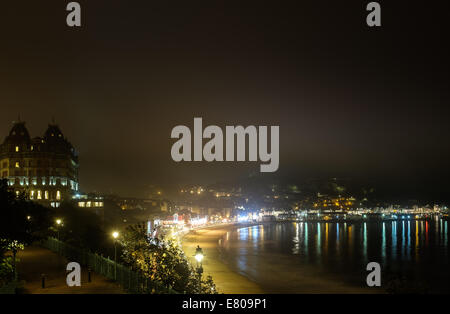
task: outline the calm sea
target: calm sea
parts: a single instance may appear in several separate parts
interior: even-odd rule
[[[382,291],[396,286],[397,292],[415,292],[450,293],[449,234],[447,221],[435,217],[427,221],[408,220],[390,221],[373,221],[353,223],[301,222],[274,223],[243,228],[228,232],[218,243],[223,259],[234,269],[257,283],[268,293],[286,293],[327,292],[331,293],[360,292],[372,292],[374,288],[368,288],[366,284],[366,265],[370,262],[378,262],[382,269]]]

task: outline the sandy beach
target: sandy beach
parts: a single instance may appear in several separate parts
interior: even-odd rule
[[[220,257],[220,252],[218,248],[218,240],[228,232],[237,228],[236,225],[231,224],[229,225],[224,225],[191,231],[183,237],[182,243],[185,254],[190,258],[191,262],[195,265],[195,260],[193,257],[198,244],[203,250],[205,257],[203,264],[204,274],[206,276],[211,275],[220,293],[234,294],[255,294],[264,293],[264,291],[255,283],[244,276],[239,274],[226,265]]]
[[[228,233],[248,226],[240,225],[229,224],[225,225],[210,227],[189,232],[184,236],[182,241],[183,249],[194,265],[195,263],[194,255],[196,246],[199,245],[204,250],[205,258],[203,263],[204,275],[211,275],[220,293],[252,294],[265,293],[333,293],[342,294],[355,293],[360,294],[383,293],[380,289],[376,289],[365,287],[357,287],[349,285],[337,276],[323,276],[314,269],[307,266],[297,266],[293,269],[289,256],[278,255],[272,256],[254,256],[251,264],[255,265],[255,269],[248,270],[248,277],[240,273],[239,270],[225,262],[228,259],[223,256],[219,247],[219,240]],[[262,267],[260,262],[256,267],[259,258],[264,258],[267,262]],[[259,278],[260,282],[251,280],[252,277]],[[253,272],[259,272],[259,276],[254,276]]]

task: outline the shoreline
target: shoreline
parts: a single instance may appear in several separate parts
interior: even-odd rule
[[[277,273],[277,277],[282,281],[295,279],[299,284],[294,287],[277,289],[275,286],[271,291],[271,284],[273,279],[262,278],[260,283],[253,281],[239,270],[232,267],[224,260],[219,244],[219,240],[228,233],[243,228],[260,225],[265,225],[270,223],[249,223],[245,224],[231,224],[207,227],[191,231],[184,235],[181,240],[183,250],[193,266],[196,262],[194,256],[196,246],[199,245],[203,250],[205,257],[203,264],[204,276],[211,275],[219,293],[232,294],[275,294],[282,293],[305,294],[321,294],[326,293],[349,294],[363,294],[384,293],[379,289],[369,289],[366,287],[356,287],[343,282],[342,278],[322,277],[308,266],[303,267],[299,266],[298,270],[294,273],[287,273],[279,270],[279,268],[271,266],[266,270],[272,274]],[[277,256],[275,259],[283,265],[285,262],[289,263],[289,257]]]
[[[257,224],[246,224],[244,225],[230,224],[214,226],[193,230],[184,235],[181,240],[182,244],[182,248],[192,265],[195,265],[194,255],[196,246],[199,245],[203,250],[205,257],[203,263],[204,275],[205,277],[210,275],[213,279],[219,293],[232,294],[263,294],[265,292],[258,284],[241,274],[232,269],[222,260],[220,251],[218,246],[218,242],[227,232],[231,232],[235,229],[243,228]]]

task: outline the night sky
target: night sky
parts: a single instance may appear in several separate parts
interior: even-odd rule
[[[300,180],[313,177],[347,177],[372,180],[385,188],[414,196],[426,195],[438,198],[450,194],[449,91],[449,11],[447,1],[379,1],[382,8],[382,28],[367,28],[365,6],[369,1],[219,1],[215,0],[151,1],[79,1],[82,7],[82,27],[76,30],[65,25],[67,0],[11,1],[0,6],[0,134],[3,140],[19,114],[33,136],[42,136],[52,116],[80,154],[80,183],[83,190],[143,196],[149,184],[207,183],[238,178],[259,171],[260,162],[246,163],[215,162],[174,163],[170,155],[170,132],[174,126],[182,124],[193,128],[193,117],[203,117],[203,125],[280,125],[280,166],[279,171],[262,177]]]

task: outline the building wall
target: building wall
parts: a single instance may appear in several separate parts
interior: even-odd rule
[[[31,139],[25,127],[25,123],[18,121],[13,127],[3,143],[0,146],[0,175],[2,179],[7,179],[10,187],[14,190],[16,194],[24,193],[27,198],[55,207],[59,206],[61,201],[71,199],[74,194],[79,190],[78,181],[78,158],[75,150],[71,144],[65,139],[57,125],[50,125],[42,138],[38,137]]]

